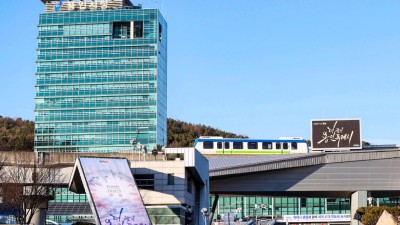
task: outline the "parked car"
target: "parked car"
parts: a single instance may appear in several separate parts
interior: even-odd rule
[[[239,221],[244,222],[250,221],[249,220],[249,218],[247,217],[243,217],[239,219]]]
[[[256,225],[255,222],[255,220],[250,220],[245,224],[248,225]]]

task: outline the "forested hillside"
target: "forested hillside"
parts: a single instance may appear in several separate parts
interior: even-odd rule
[[[168,124],[168,133],[167,131],[168,142],[167,147],[192,147],[196,138],[202,136],[221,136],[225,138],[247,138],[247,136],[238,135],[236,134],[223,131],[207,126],[199,124],[193,124],[181,121],[168,118],[167,120]]]
[[[20,118],[14,119],[8,117],[4,117],[0,116],[0,150],[5,151],[9,151],[13,150],[20,151],[26,151],[24,150],[32,151],[34,143],[34,121],[24,120]]]
[[[0,116],[0,151],[9,151],[13,150],[22,151],[32,151],[34,143],[34,121],[24,120],[20,118],[15,119]],[[228,138],[239,137],[246,137],[244,136],[222,131],[211,127],[199,124],[194,124],[172,119],[167,119],[168,128],[167,139],[167,147],[187,147],[192,146],[196,138],[202,136],[220,136]]]

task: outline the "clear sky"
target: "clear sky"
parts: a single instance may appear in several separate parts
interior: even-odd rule
[[[400,43],[400,0],[375,1],[365,0],[250,0],[218,0],[214,1],[182,0],[141,0],[144,8],[150,8],[158,4],[168,22],[168,117],[188,122],[212,126],[227,131],[247,135],[252,138],[274,138],[285,136],[310,138],[310,119],[361,118],[363,140],[378,144],[400,143]],[[40,0],[9,1],[0,0],[0,23],[1,27],[0,44],[0,96],[2,100],[0,107],[0,115],[34,120],[34,105],[38,14],[45,11]]]

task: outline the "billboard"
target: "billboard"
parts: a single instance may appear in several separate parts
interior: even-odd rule
[[[97,225],[152,225],[140,194],[130,169],[127,159],[105,158],[99,158],[79,157],[76,165],[81,175],[82,182],[91,205],[94,214],[95,212]]]
[[[313,150],[346,149],[362,149],[361,129],[361,125],[360,119],[331,119],[327,120],[323,119],[324,120],[311,120],[311,134],[312,138],[311,142]]]

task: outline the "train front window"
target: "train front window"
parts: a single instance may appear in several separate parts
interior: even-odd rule
[[[285,142],[283,144],[283,149],[288,149],[288,144],[289,143]]]
[[[262,142],[262,149],[272,149],[272,142]]]
[[[291,145],[291,149],[293,150],[297,150],[297,142],[292,142]]]
[[[233,149],[243,149],[243,143],[241,142],[233,142]]]
[[[214,147],[214,143],[210,141],[207,141],[203,142],[203,148],[206,149],[213,149]]]
[[[276,145],[276,149],[281,149],[281,143],[277,142]]]
[[[258,149],[258,147],[257,142],[250,142],[246,143],[248,144],[248,149]]]
[[[217,142],[217,149],[222,149],[222,142]]]
[[[226,149],[230,149],[230,143],[228,142],[224,142],[224,148]]]

